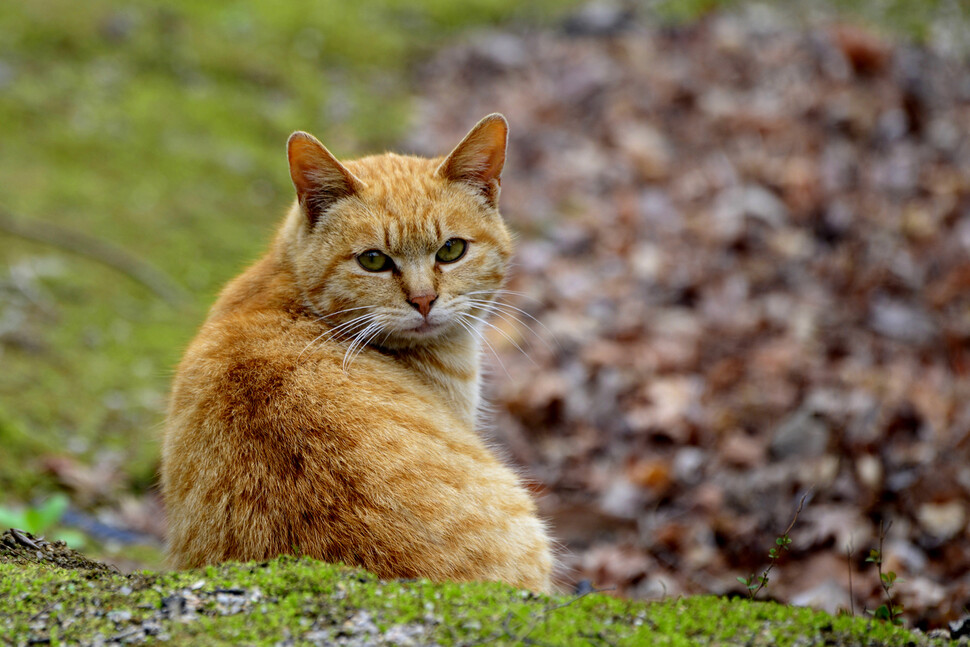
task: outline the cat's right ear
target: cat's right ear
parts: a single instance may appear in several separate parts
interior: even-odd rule
[[[365,185],[346,168],[313,136],[305,132],[297,131],[290,136],[287,145],[290,175],[297,193],[298,200],[311,225],[315,224],[321,215],[337,200],[354,195]]]
[[[437,175],[452,181],[466,183],[479,190],[493,208],[497,205],[499,194],[502,170],[505,162],[508,137],[508,123],[500,113],[493,113],[483,118],[465,137],[439,166],[436,171]]]

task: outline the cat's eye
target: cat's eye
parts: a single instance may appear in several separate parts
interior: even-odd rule
[[[376,249],[372,249],[357,255],[357,263],[364,269],[371,272],[380,272],[392,269],[394,265],[393,261],[385,254]]]
[[[436,254],[436,260],[443,263],[450,263],[459,260],[464,254],[466,250],[467,244],[465,240],[458,238],[452,238],[445,242]]]

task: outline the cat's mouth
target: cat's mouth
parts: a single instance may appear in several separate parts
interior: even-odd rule
[[[421,334],[425,334],[433,332],[441,328],[442,324],[434,323],[428,320],[425,320],[417,326],[408,330],[407,332]]]

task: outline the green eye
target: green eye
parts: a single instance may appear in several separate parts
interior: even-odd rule
[[[392,260],[385,254],[375,249],[364,251],[356,257],[360,266],[366,270],[372,272],[377,272],[386,271],[392,269],[394,265]]]
[[[454,262],[462,257],[466,250],[467,244],[463,239],[457,238],[452,238],[445,242],[436,254],[436,258],[439,262],[446,263]]]

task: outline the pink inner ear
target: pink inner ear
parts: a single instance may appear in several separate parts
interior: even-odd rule
[[[438,169],[438,174],[450,180],[480,185],[487,185],[499,178],[505,162],[507,135],[507,125],[503,117],[496,115],[491,115],[481,121],[452,152]]]
[[[304,208],[311,223],[336,200],[353,194],[364,185],[348,170],[318,141],[309,134],[299,132],[292,135],[288,143],[288,156],[291,178],[295,187],[299,201]]]
[[[499,177],[504,166],[506,150],[507,133],[503,122],[496,121],[489,125],[490,127],[483,129],[483,145],[486,162],[481,179],[486,182]]]

